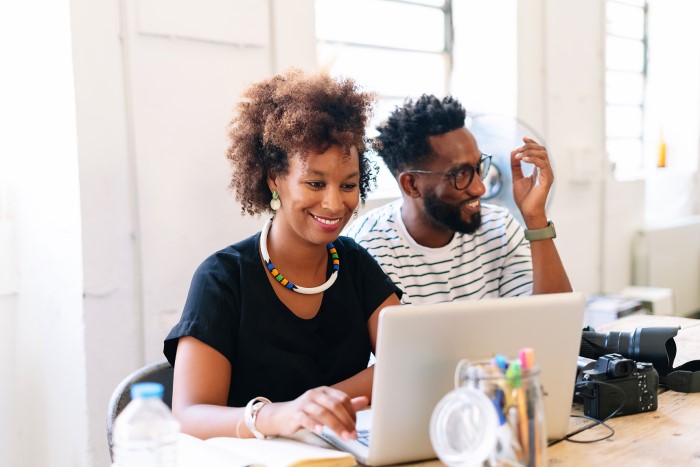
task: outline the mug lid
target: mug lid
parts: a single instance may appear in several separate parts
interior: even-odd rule
[[[430,437],[435,452],[441,461],[450,466],[480,466],[495,449],[497,440],[498,416],[493,402],[481,391],[472,387],[461,387],[452,391],[443,397],[433,411],[430,423]]]

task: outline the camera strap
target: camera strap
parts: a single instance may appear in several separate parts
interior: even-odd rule
[[[687,393],[700,392],[700,360],[691,361],[671,370],[667,375],[663,376],[660,375],[660,383],[667,387],[670,390]]]

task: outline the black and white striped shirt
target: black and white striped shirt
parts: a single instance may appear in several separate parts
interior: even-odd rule
[[[404,293],[402,303],[426,304],[463,299],[475,300],[486,298],[515,296],[532,294],[532,267],[530,245],[525,239],[523,230],[507,209],[498,206],[481,204],[482,226],[472,235],[456,233],[450,243],[440,248],[428,248],[416,243],[408,233],[400,214],[402,200],[400,199],[359,217],[347,230],[346,234],[352,237],[374,257],[387,274]]]

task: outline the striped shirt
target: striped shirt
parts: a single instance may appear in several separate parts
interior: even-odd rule
[[[473,235],[456,233],[450,243],[441,248],[428,248],[418,244],[409,234],[402,220],[400,211],[402,203],[400,199],[360,216],[347,230],[346,234],[352,237],[374,257],[386,273],[403,292],[402,303],[426,304],[463,299],[475,300],[486,298],[515,296],[532,294],[533,277],[530,244],[525,240],[523,229],[507,209],[493,205],[481,205],[482,224]]]

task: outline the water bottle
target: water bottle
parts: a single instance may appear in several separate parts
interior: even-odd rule
[[[135,383],[131,388],[131,401],[115,420],[114,433],[114,441],[115,467],[175,467],[177,463],[177,442],[180,426],[168,407],[162,400],[164,388],[160,383]]]

